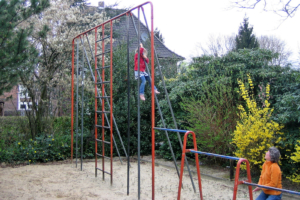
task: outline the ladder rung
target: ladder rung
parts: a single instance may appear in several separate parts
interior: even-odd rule
[[[105,81],[101,82],[96,82],[96,84],[103,84],[110,83],[110,81]]]
[[[99,97],[95,97],[100,99],[101,98],[110,98],[110,96],[101,96]]]
[[[101,53],[95,56],[99,56],[103,54],[109,53],[111,51],[108,51]]]
[[[110,129],[110,127],[106,126],[96,125],[97,128],[102,128],[102,127],[106,129]]]
[[[97,42],[102,41],[106,39],[110,38],[110,36],[106,36],[108,37],[105,37],[96,41]]]
[[[96,70],[102,70],[100,69],[110,68],[110,66],[106,66],[104,67],[96,68]]]
[[[100,154],[97,153],[95,154],[101,157],[105,157],[104,158],[110,159],[110,157],[104,156]]]
[[[111,173],[105,171],[99,168],[95,168],[97,169],[104,172],[105,173],[111,175]]]
[[[109,144],[111,143],[107,141],[103,141],[104,143]],[[101,142],[102,142],[102,140],[98,139],[95,140]]]
[[[96,111],[96,113],[101,113],[99,114],[106,113],[110,113],[110,111]]]

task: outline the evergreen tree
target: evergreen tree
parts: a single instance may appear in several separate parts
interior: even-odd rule
[[[248,49],[252,49],[259,48],[259,44],[255,36],[252,32],[253,32],[253,27],[250,27],[249,25],[248,18],[245,17],[243,23],[240,25],[238,34],[235,39],[236,43],[236,50],[240,49],[244,49],[244,48]]]
[[[160,29],[159,31],[157,27],[154,31],[154,35],[163,43],[165,42],[164,39],[164,38],[161,32],[160,33]]]
[[[4,91],[8,91],[14,86],[18,83],[19,77],[20,75],[28,72],[32,72],[34,66],[34,62],[28,69],[28,65],[24,64],[30,57],[37,57],[38,54],[36,50],[29,42],[29,38],[31,34],[33,27],[32,25],[25,27],[24,28],[22,22],[23,22],[32,16],[41,13],[45,8],[49,6],[49,0],[1,0],[0,3],[0,70],[0,96]]]

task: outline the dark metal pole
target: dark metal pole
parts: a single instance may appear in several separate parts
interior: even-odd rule
[[[128,109],[127,120],[128,124],[127,122],[127,195],[129,195],[129,180],[130,162],[130,75],[129,52],[129,15],[127,15],[127,95],[128,101],[127,105]]]
[[[79,41],[77,38],[77,58],[76,75],[77,82],[76,85],[76,169],[77,167],[78,150],[78,100],[79,102],[78,97],[79,93],[78,89],[79,79],[78,67],[79,61],[79,49],[78,51],[79,45]]]
[[[137,51],[138,59],[138,90],[137,94],[138,104],[138,137],[138,199],[140,200],[140,24],[139,22],[138,31],[138,53]],[[138,8],[138,18],[140,21],[140,8]]]
[[[230,179],[231,181],[234,180],[234,173],[233,160],[230,160]]]
[[[171,142],[169,138],[169,136],[168,131],[165,130],[165,133],[168,143],[171,153],[173,160],[178,176],[179,177],[180,177],[180,173],[177,165],[175,156],[173,150]],[[158,99],[155,93],[154,92],[155,98],[155,99],[159,113],[159,114],[161,118],[162,124],[164,128],[166,127],[164,120],[164,119],[160,106]],[[150,74],[149,68],[147,64],[146,63],[146,68],[148,73]],[[150,77],[151,82],[152,84],[152,81]],[[183,184],[182,187],[183,189]]]

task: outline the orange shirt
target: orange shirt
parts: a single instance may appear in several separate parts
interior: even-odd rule
[[[282,184],[281,171],[279,165],[270,161],[266,161],[263,165],[261,175],[258,184],[261,185],[272,187],[274,187],[282,189]],[[262,188],[265,194],[274,195],[280,195],[281,193],[282,192],[278,191],[267,189]]]

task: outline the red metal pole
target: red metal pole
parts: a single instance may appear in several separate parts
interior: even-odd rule
[[[239,175],[240,169],[241,159],[240,159],[237,164],[236,169],[235,177],[234,186],[233,200],[236,200],[236,196],[238,187]]]
[[[247,170],[247,175],[248,181],[246,181],[251,183],[252,181],[251,180],[250,165],[248,160],[246,159],[245,159]],[[252,186],[250,185],[248,185],[249,194],[250,200],[253,200]]]
[[[111,20],[110,24],[111,28],[110,35],[110,136],[111,150],[110,148],[111,154],[111,185],[113,182],[113,80],[112,82],[113,78],[113,36],[112,38],[113,32],[113,24]]]
[[[194,150],[197,151],[197,146],[195,133],[191,131],[187,131],[184,136],[183,148],[182,153],[181,166],[180,177],[178,189],[178,195],[177,199],[180,200],[181,193],[182,181],[183,171],[184,167],[185,153],[191,152],[190,151],[190,149],[186,150],[187,135],[191,133],[193,137]],[[202,190],[201,177],[199,163],[198,155],[199,154],[195,153],[195,158],[197,170],[198,182],[199,187],[200,199],[203,200]]]
[[[180,200],[181,193],[182,181],[183,172],[184,166],[185,155],[186,149],[186,142],[187,138],[185,134],[184,138],[183,147],[182,154],[181,165],[180,176],[178,190],[178,195],[177,199]]]
[[[177,199],[180,200],[181,193],[182,181],[183,172],[184,166],[185,152],[185,146],[182,153],[181,165],[180,176],[178,191],[178,195]]]
[[[202,190],[201,177],[199,163],[198,155],[197,153],[195,154],[196,160],[197,173],[198,177],[198,183],[200,195],[200,199],[203,200]],[[187,132],[185,136],[186,138],[188,134],[188,133],[192,133],[193,137],[193,142],[195,151],[197,151],[197,146],[195,133],[191,131],[189,132]]]
[[[74,110],[74,40],[76,39],[75,37],[72,41],[72,67],[71,84],[71,161],[73,164],[73,122],[74,118],[73,120]]]
[[[242,162],[246,162],[247,172],[247,176],[250,183],[251,181],[250,166],[248,160],[244,158],[240,158],[237,164],[236,168],[236,172],[234,184],[234,187],[233,200],[236,200],[237,191],[238,187],[238,185],[243,183],[243,181],[239,181],[239,178],[240,166]],[[252,188],[253,187],[249,185],[248,188],[249,192],[249,196],[250,200],[253,200]]]
[[[98,122],[97,121],[97,94],[98,96],[97,91],[97,41],[96,43],[97,39],[97,28],[95,28],[95,53],[94,51],[95,57],[95,73],[94,71],[95,77],[95,177],[97,177],[97,145],[98,147],[97,138],[98,138],[97,135],[97,128],[98,130],[97,126]]]

